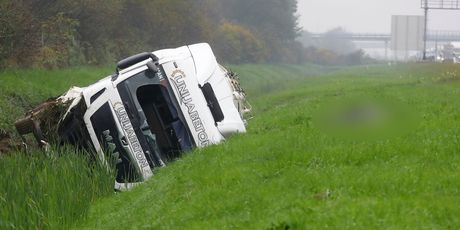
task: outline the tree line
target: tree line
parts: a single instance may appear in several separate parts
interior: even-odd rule
[[[111,63],[125,57],[141,52],[173,47],[200,42],[210,43],[221,62],[232,63],[280,62],[289,63],[298,63],[304,61],[302,45],[296,41],[299,31],[296,14],[297,8],[297,0],[0,0],[0,67],[42,67],[51,68],[90,64],[102,64]]]

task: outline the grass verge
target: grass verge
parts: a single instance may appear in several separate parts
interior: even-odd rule
[[[460,130],[460,67],[453,65],[416,64],[412,65],[382,66],[351,68],[320,77],[312,77],[288,86],[288,90],[258,96],[253,99],[255,118],[250,121],[248,133],[236,136],[221,145],[195,151],[161,170],[149,181],[131,191],[98,201],[91,209],[89,218],[81,223],[79,227],[90,229],[136,228],[157,229],[286,229],[325,228],[348,229],[385,229],[392,228],[423,229],[446,229],[459,227],[460,178]],[[380,119],[387,119],[385,124],[397,125],[412,122],[411,126],[402,126],[390,135],[385,135],[375,128]],[[339,122],[345,128],[340,130],[330,130],[322,128],[323,117],[331,118],[330,122]],[[355,126],[362,126],[358,135],[343,136],[344,130],[352,132]],[[361,119],[349,119],[350,110],[355,116]],[[389,116],[401,113],[405,116]],[[239,75],[245,76],[242,70]]]

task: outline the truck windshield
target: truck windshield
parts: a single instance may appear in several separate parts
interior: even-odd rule
[[[117,87],[126,110],[131,114],[130,119],[149,162],[153,167],[157,166],[161,166],[166,162],[178,157],[181,152],[192,149],[192,140],[188,130],[184,124],[181,113],[178,109],[177,102],[170,92],[171,88],[167,80],[161,76],[161,72],[157,73],[147,70],[134,75],[121,83]]]
[[[190,139],[175,107],[169,97],[166,87],[159,85],[147,85],[140,87],[137,91],[137,97],[144,113],[151,131],[156,137],[157,143],[162,153],[167,160],[177,157],[182,150],[187,150],[191,148]]]

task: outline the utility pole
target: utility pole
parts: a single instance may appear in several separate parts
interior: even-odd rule
[[[424,16],[425,14],[424,22],[424,37],[423,54],[423,60],[425,60],[427,59],[426,55],[427,43],[427,36],[428,18],[428,0],[425,0],[424,9]]]

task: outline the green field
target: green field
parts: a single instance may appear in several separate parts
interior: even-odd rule
[[[328,68],[317,66],[281,66],[249,65],[231,67],[241,75],[241,82],[248,92],[254,116],[249,122],[248,133],[236,136],[220,145],[192,152],[157,172],[148,182],[128,192],[111,195],[101,192],[84,200],[76,209],[62,208],[61,204],[52,201],[62,198],[72,206],[73,198],[55,192],[46,208],[36,207],[42,214],[26,227],[61,228],[60,219],[68,226],[76,224],[77,228],[98,229],[276,229],[316,229],[321,228],[354,229],[394,228],[399,229],[455,229],[460,227],[460,170],[460,67],[453,65],[427,64],[400,65],[341,68]],[[0,108],[10,114],[0,122],[0,128],[11,130],[10,124],[15,109],[7,100],[17,101],[13,95],[24,95],[24,108],[60,91],[75,83],[87,84],[98,77],[92,71],[108,74],[107,70],[86,69],[80,74],[79,70],[44,72],[27,78],[28,70],[16,75],[26,78],[19,84],[5,72],[0,78]],[[3,177],[11,178],[11,183],[0,183],[0,202],[9,203],[4,194],[14,193],[14,186],[27,189],[27,182],[20,182],[21,173],[5,173],[14,169],[3,166],[0,172]],[[28,212],[19,212],[12,205],[0,207],[0,227],[20,226],[21,220],[26,222]],[[76,179],[68,186],[90,187],[92,191],[105,191],[92,180],[86,181]],[[39,201],[47,189],[9,196],[19,202],[25,194]],[[16,157],[1,157],[2,161],[15,163]],[[70,77],[60,78],[61,73],[68,73]],[[57,215],[61,208],[64,219]],[[26,161],[17,161],[18,167]],[[64,214],[73,211],[79,215]],[[74,221],[67,219],[76,216]]]

